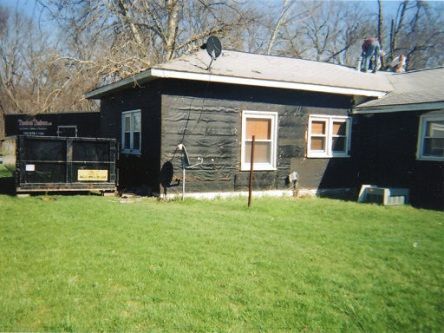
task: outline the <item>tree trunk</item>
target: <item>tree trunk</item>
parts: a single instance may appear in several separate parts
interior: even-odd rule
[[[382,0],[378,0],[378,38],[381,48],[381,50],[384,50],[384,24],[383,9],[383,5]],[[381,68],[383,69],[385,66],[384,52],[381,56]]]
[[[268,44],[267,50],[266,54],[269,55],[271,54],[271,51],[277,37],[277,35],[282,25],[285,20],[290,8],[291,4],[291,2],[289,5],[289,0],[284,0],[283,5],[283,7],[279,18],[274,28]]]
[[[177,0],[167,0],[168,24],[167,23],[168,28],[165,45],[166,53],[166,60],[170,60],[173,58],[175,50],[177,33],[178,31],[178,20],[179,8]]]
[[[128,15],[128,11],[125,3],[124,0],[119,0],[118,3],[119,11],[120,15],[122,15],[125,22],[129,27],[134,38],[138,45],[141,46],[143,45],[143,41],[138,29],[136,25],[132,22]]]
[[[398,46],[398,34],[403,27],[404,23],[405,15],[407,10],[407,6],[409,2],[409,0],[404,0],[399,6],[397,16],[395,21],[392,20],[391,36],[390,51],[390,61],[394,59],[396,55],[396,51]]]

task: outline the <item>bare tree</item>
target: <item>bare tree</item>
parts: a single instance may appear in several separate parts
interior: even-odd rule
[[[59,51],[51,41],[49,35],[38,28],[33,20],[17,12],[7,9],[2,9],[2,12],[7,12],[7,20],[2,22],[0,49],[0,110],[4,113],[42,113],[54,111],[66,111],[79,108],[88,109],[92,107],[88,101],[81,102],[71,98],[72,94],[81,88],[72,73],[75,69],[64,62],[59,61],[60,57]]]
[[[308,44],[303,32],[304,22],[309,21],[314,14],[315,16],[321,4],[308,2],[302,2],[291,0],[283,0],[281,6],[276,6],[269,8],[261,8],[268,14],[262,13],[263,19],[261,20],[263,28],[261,34],[266,37],[265,42],[262,47],[261,53],[270,54],[275,54],[294,57],[303,57],[309,48]],[[261,36],[256,36],[256,38],[261,39]]]
[[[281,28],[285,23],[287,17],[291,6],[294,2],[292,1],[287,0],[283,0],[283,4],[281,12],[272,31],[270,39],[268,45],[266,53],[268,55],[270,55],[278,34]]]
[[[362,39],[368,32],[370,19],[367,14],[361,3],[316,2],[310,3],[297,3],[306,8],[306,12],[310,14],[306,19],[301,20],[293,27],[289,27],[289,31],[294,31],[289,38],[292,45],[299,45],[299,49],[303,50],[300,54],[301,57],[317,60],[349,65],[353,65],[359,53],[360,43]]]
[[[389,60],[392,60],[400,54],[404,54],[407,58],[407,69],[416,69],[431,66],[442,65],[444,58],[441,51],[444,46],[444,31],[443,27],[444,21],[442,14],[443,4],[439,3],[430,3],[418,0],[414,1],[404,0],[399,6],[395,18],[391,18],[390,41]]]
[[[398,49],[398,40],[400,34],[404,28],[406,17],[408,1],[403,1],[399,6],[397,11],[396,18],[391,18],[390,39],[390,46],[389,61],[393,60],[396,56],[395,53]]]
[[[384,41],[385,43],[384,36],[385,38],[384,29],[384,15],[383,4],[382,0],[378,0],[378,39],[381,46],[381,49],[384,50]],[[381,65],[383,69],[385,66],[385,55],[383,54],[381,58]]]
[[[76,40],[94,30],[96,39],[101,40],[101,49],[87,59],[97,62],[97,70],[104,74],[113,75],[117,77],[123,77],[142,70],[138,65],[131,70],[129,64],[136,64],[130,59],[135,59],[145,67],[158,62],[165,61],[198,48],[209,35],[218,35],[223,37],[235,34],[254,20],[250,13],[241,5],[235,2],[227,0],[218,1],[214,0],[202,0],[198,1],[188,0],[112,0],[105,2],[101,0],[79,0],[75,2],[62,2],[55,0],[38,0],[55,21],[60,23],[66,33],[74,31],[77,36],[71,36]],[[126,61],[123,55],[128,55]],[[88,11],[82,9],[88,7]],[[108,47],[102,46],[108,43]]]
[[[41,11],[39,17],[51,22],[51,33],[39,28],[42,22],[36,22],[22,14],[0,6],[0,113],[35,113],[86,110],[97,110],[97,104],[84,99],[83,94],[97,85],[113,81],[137,73],[156,63],[196,50],[209,35],[215,34],[224,38],[225,45],[231,43],[237,47],[242,47],[243,29],[255,20],[245,6],[229,1],[203,0],[199,1],[187,0],[111,0],[107,1],[97,0],[38,0]]]
[[[6,30],[8,17],[8,13],[6,9],[0,6],[0,40],[3,40]],[[5,113],[5,109],[2,102],[6,97],[3,89],[0,89],[0,139],[4,137],[4,119],[3,117]],[[0,83],[3,79],[2,80],[3,75],[1,69],[0,71]]]

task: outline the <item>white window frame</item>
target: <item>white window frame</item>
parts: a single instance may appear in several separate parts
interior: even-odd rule
[[[416,156],[417,160],[432,161],[444,161],[444,157],[424,155],[424,142],[426,131],[426,127],[428,122],[433,121],[444,121],[444,115],[421,115],[420,118],[418,132],[417,152]]]
[[[246,123],[248,118],[261,119],[267,119],[271,120],[271,163],[254,163],[253,168],[256,171],[271,171],[276,170],[277,145],[278,131],[278,112],[258,111],[244,110],[242,113],[242,122],[241,145],[241,171],[246,171],[250,170],[251,165],[246,161],[245,157],[246,141],[250,141],[249,138],[246,138]],[[261,140],[256,140],[257,143]]]
[[[121,152],[125,154],[130,154],[139,155],[141,154],[142,138],[142,116],[141,109],[137,109],[135,110],[131,110],[122,112],[121,117],[121,145],[122,149]],[[140,115],[140,120],[141,124],[139,139],[139,149],[133,149],[134,145],[134,141],[133,143],[134,138],[133,134],[134,132],[132,128],[132,115],[137,113],[141,114]],[[130,118],[130,149],[125,149],[125,120],[126,116]]]
[[[351,137],[351,127],[352,121],[351,117],[347,116],[314,115],[310,115],[308,124],[307,139],[306,141],[307,145],[307,158],[346,158],[350,157]],[[312,121],[324,121],[326,124],[326,132],[325,136],[326,140],[326,147],[325,151],[316,150],[312,150],[310,146],[311,142],[312,132]],[[345,137],[345,152],[336,152],[332,150],[333,138],[333,122],[343,122],[346,124]]]

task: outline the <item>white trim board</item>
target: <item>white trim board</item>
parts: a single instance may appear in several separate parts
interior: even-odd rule
[[[416,159],[419,161],[436,161],[440,162],[444,161],[444,157],[440,156],[424,155],[424,144],[423,146],[426,130],[427,122],[432,121],[444,121],[444,115],[432,114],[434,115],[426,114],[420,116],[418,128],[418,137],[417,142]]]
[[[126,79],[100,87],[85,94],[85,98],[99,98],[104,94],[113,90],[127,86],[140,84],[158,78],[181,79],[207,82],[220,83],[243,85],[263,87],[286,89],[338,94],[345,95],[375,97],[379,98],[385,96],[387,92],[361,89],[339,87],[323,85],[304,83],[258,79],[237,77],[233,76],[217,75],[209,73],[200,73],[188,72],[164,69],[154,67],[153,68]]]
[[[444,108],[444,102],[433,102],[431,103],[420,103],[400,105],[382,106],[378,108],[377,107],[371,108],[353,109],[351,114],[362,114],[385,113],[401,112],[416,111],[428,111],[442,109]]]
[[[253,163],[253,167],[255,171],[263,171],[267,170],[269,171],[276,170],[277,162],[278,136],[278,127],[279,117],[278,112],[267,111],[249,110],[242,110],[242,120],[241,143],[241,171],[249,171],[252,165],[244,160],[246,160],[245,152],[246,148],[246,143],[248,139],[246,136],[247,126],[247,119],[264,119],[271,120],[271,140],[270,138],[271,150],[270,163]],[[259,139],[256,143],[260,143]]]
[[[339,116],[316,114],[309,115],[307,132],[306,149],[306,158],[350,158],[352,120],[350,116],[345,116],[337,115]],[[324,136],[323,136],[326,140],[325,144],[326,146],[324,151],[317,151],[310,148],[311,140],[313,136],[317,136],[314,133],[313,135],[311,126],[313,121],[323,121],[326,125],[326,132]],[[345,137],[345,152],[338,152],[333,151],[333,122],[343,122],[346,124]]]
[[[120,80],[116,82],[105,85],[88,92],[84,95],[86,99],[96,99],[101,97],[101,95],[119,88],[129,86],[133,86],[134,87],[152,79],[151,70],[145,71],[125,79]]]
[[[135,109],[133,110],[128,110],[122,111],[120,116],[121,134],[120,142],[121,146],[121,151],[119,152],[123,154],[134,155],[141,155],[142,149],[142,114],[141,109]],[[132,114],[140,114],[140,120],[139,143],[139,149],[134,149],[134,137],[134,133],[138,133],[132,127],[132,123],[133,119]],[[130,148],[125,150],[125,120],[128,115],[130,119]]]
[[[248,191],[240,191],[238,192],[191,192],[185,194],[185,199],[189,198],[196,199],[210,200],[231,198],[244,197],[248,197]],[[293,196],[293,190],[267,190],[263,191],[253,191],[252,194],[253,199],[260,197],[288,197]],[[167,194],[166,199],[176,199],[181,198],[182,194],[180,193],[171,193]],[[162,199],[166,197],[161,195]]]
[[[185,199],[192,198],[192,199],[209,200],[233,198],[248,197],[248,191],[233,191],[229,192],[191,192],[185,194]],[[332,194],[345,193],[349,193],[354,190],[350,188],[315,189],[311,188],[302,188],[296,190],[297,194],[297,197],[315,197],[323,195]],[[290,197],[294,196],[294,190],[290,189],[283,190],[274,190],[252,191],[253,203],[254,206],[254,198],[265,197]],[[160,198],[171,199],[180,199],[182,194],[180,193],[170,193],[165,196],[161,193]]]
[[[348,88],[337,87],[322,85],[303,83],[257,79],[245,78],[202,73],[197,73],[185,72],[161,69],[153,68],[151,71],[151,75],[161,78],[170,78],[190,80],[210,82],[235,84],[242,85],[257,86],[275,88],[321,92],[348,95],[360,95],[372,97],[382,97],[386,95],[386,92],[380,91],[376,91]]]

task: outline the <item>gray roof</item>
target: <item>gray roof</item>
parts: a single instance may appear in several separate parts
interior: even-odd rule
[[[234,51],[223,51],[222,55],[218,59],[214,61],[211,67],[211,73],[214,75],[233,76],[243,78],[250,78],[264,80],[301,83],[335,87],[379,91],[387,92],[392,90],[392,87],[383,73],[362,73],[353,68],[323,62],[319,62],[286,57],[270,56],[247,53]],[[155,68],[159,68],[179,71],[201,73],[208,73],[207,69],[210,59],[206,51],[202,50],[193,54],[181,57],[169,62],[155,66]]]
[[[404,106],[416,104],[443,102],[444,100],[444,67],[439,67],[441,68],[428,69],[397,74],[387,74],[387,76],[394,88],[394,90],[385,96],[379,99],[366,102],[357,106],[356,109],[374,109],[398,106]]]
[[[260,86],[300,90],[305,90],[344,94],[380,97],[393,90],[392,86],[385,73],[362,73],[353,68],[327,63],[284,57],[260,55],[234,51],[224,50],[219,58],[215,60],[208,71],[210,58],[205,50],[200,50],[192,54],[183,56],[162,64],[158,64],[147,70],[129,78],[98,88],[86,94],[86,98],[97,98],[109,92],[126,87],[134,86],[135,80],[138,84],[157,78],[174,78]]]

